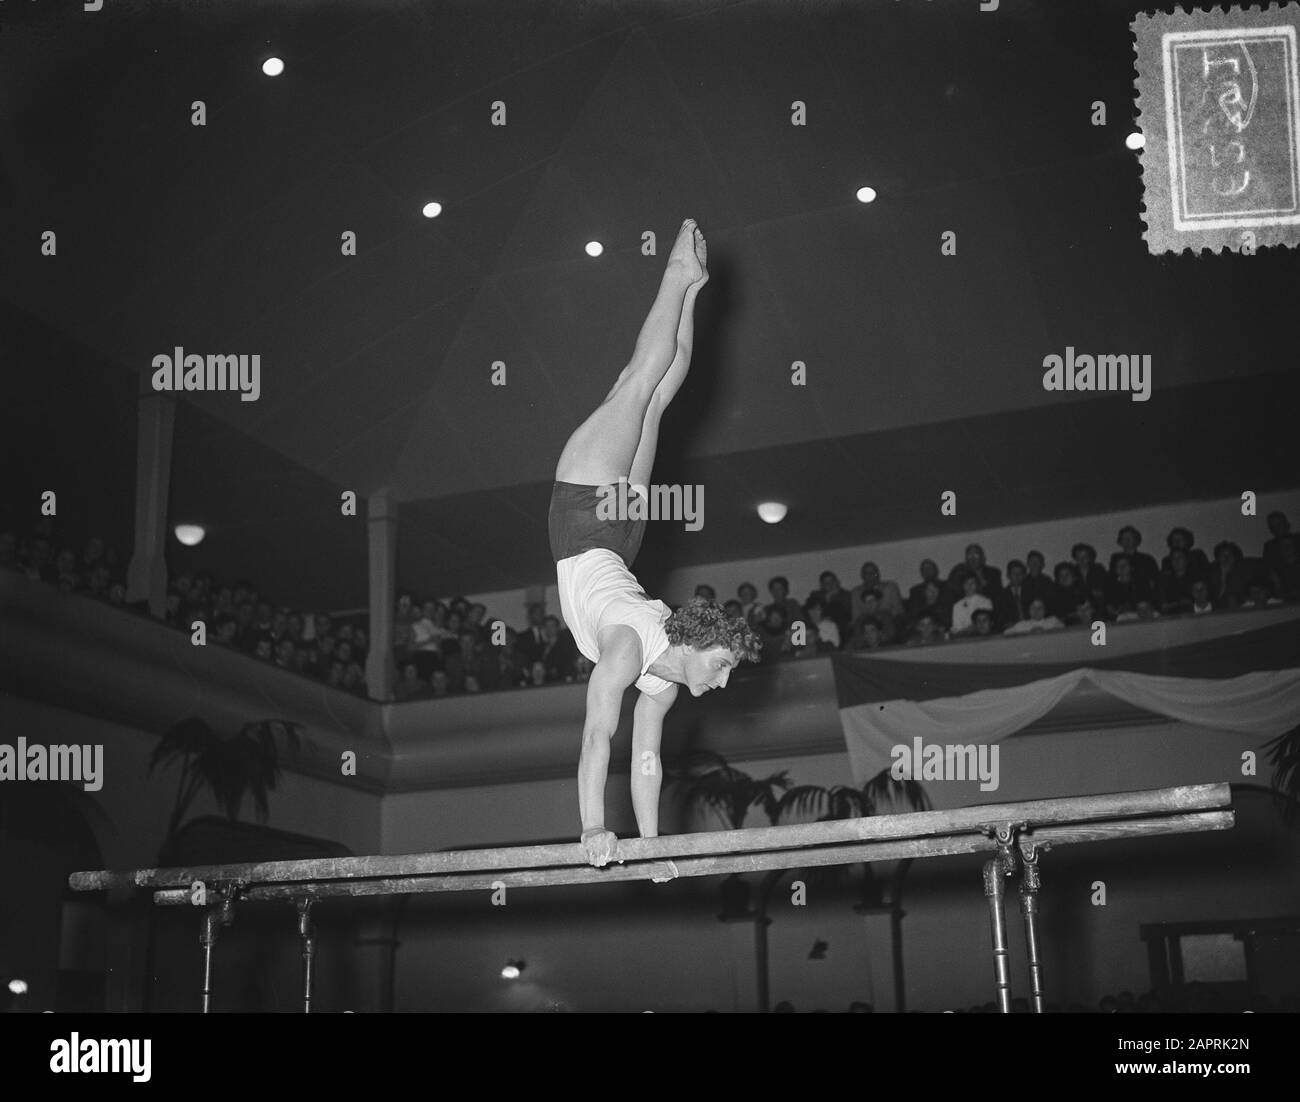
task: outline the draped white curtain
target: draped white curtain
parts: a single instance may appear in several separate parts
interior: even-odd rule
[[[1272,738],[1300,724],[1300,670],[1257,672],[1221,680],[1192,679],[1083,668],[1009,689],[983,690],[962,696],[918,702],[903,700],[863,704],[840,710],[855,783],[862,785],[892,764],[891,749],[919,737],[926,743],[994,743],[1039,719],[1085,679],[1125,702],[1178,721],[1220,731]]]

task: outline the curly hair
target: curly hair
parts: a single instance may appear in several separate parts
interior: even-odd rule
[[[729,650],[737,662],[743,661],[758,662],[762,643],[758,636],[743,618],[729,616],[715,601],[697,597],[672,614],[664,626],[669,642],[674,645],[688,645],[698,650],[722,647]]]

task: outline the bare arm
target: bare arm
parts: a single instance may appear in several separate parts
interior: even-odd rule
[[[662,768],[660,748],[664,718],[677,697],[678,687],[673,685],[655,695],[641,694],[634,709],[632,745],[631,780],[631,792],[634,811],[641,838],[658,836],[659,799],[662,781]]]
[[[641,645],[636,633],[625,625],[614,625],[601,632],[599,639],[601,654],[588,682],[586,712],[578,774],[579,802],[584,844],[590,836],[605,832],[605,790],[610,754],[610,741],[618,724],[624,692],[640,675]]]

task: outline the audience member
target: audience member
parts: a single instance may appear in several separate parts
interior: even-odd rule
[[[1009,626],[1003,634],[1010,635],[1015,635],[1064,629],[1065,625],[1058,617],[1048,614],[1046,603],[1040,598],[1036,598],[1030,603],[1029,617]]]

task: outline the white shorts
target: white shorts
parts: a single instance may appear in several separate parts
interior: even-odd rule
[[[606,548],[595,548],[561,560],[556,564],[559,595],[562,615],[574,638],[579,651],[593,663],[599,662],[598,632],[611,624],[621,624],[632,628],[641,640],[642,654],[641,675],[635,684],[643,692],[654,696],[672,684],[646,670],[670,646],[663,625],[672,612],[662,601],[649,599],[644,590],[618,554]]]

